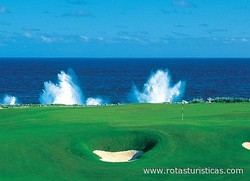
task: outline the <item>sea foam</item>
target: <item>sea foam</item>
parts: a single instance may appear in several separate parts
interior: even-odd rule
[[[43,104],[53,104],[74,105],[85,105],[83,104],[90,105],[99,105],[104,104],[104,101],[100,98],[93,98],[91,97],[86,100],[85,100],[83,92],[80,87],[78,81],[78,79],[76,75],[72,69],[69,69],[67,73],[63,71],[61,71],[58,75],[58,82],[56,83],[50,82],[52,81],[46,82],[44,84],[44,88],[40,96],[40,103]]]
[[[94,105],[95,106],[105,104],[101,98],[95,98],[89,97],[91,98],[87,98],[86,103],[86,105]]]
[[[9,95],[5,95],[2,100],[0,98],[0,104],[5,105],[17,105],[18,103],[18,99],[14,96]]]
[[[77,77],[73,71],[74,70],[70,70],[66,73],[62,70],[58,75],[58,81],[56,84],[50,81],[44,83],[44,89],[40,97],[40,104],[54,104],[75,105],[73,104],[82,105],[84,104],[89,105],[100,105],[106,103],[100,98],[96,98],[90,97],[85,100],[83,92],[78,84]],[[132,90],[129,97],[130,102],[137,103],[152,103],[175,102],[181,100],[182,96],[184,92],[185,83],[181,81],[172,86],[171,79],[170,75],[169,75],[168,71],[159,70],[152,74],[144,85],[141,92],[134,84]]]
[[[44,89],[41,95],[40,96],[40,103],[43,104],[59,104],[72,105],[76,104],[81,105],[79,104],[84,104],[84,97],[82,92],[79,86],[78,85],[77,78],[73,70],[69,70],[66,74],[63,70],[58,75],[58,83],[54,83],[50,81],[44,83]]]
[[[168,71],[159,70],[154,73],[153,72],[147,81],[144,85],[142,91],[138,91],[140,90],[135,86],[137,85],[133,85],[132,90],[129,97],[130,101],[130,102],[139,103],[154,103],[173,102],[178,101],[181,99],[184,92],[185,83],[181,81],[180,81],[173,86],[171,86],[171,78]]]

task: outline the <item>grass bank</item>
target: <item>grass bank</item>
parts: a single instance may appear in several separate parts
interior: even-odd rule
[[[238,103],[228,104],[219,103],[215,104],[184,104],[184,120],[181,119],[181,104],[143,104],[93,107],[32,107],[16,109],[0,109],[0,180],[127,180],[209,180],[220,179],[233,180],[237,179],[246,180],[250,177],[250,151],[243,148],[241,144],[246,141],[250,141],[250,103]],[[189,168],[244,168],[244,174],[234,175],[223,174],[219,175],[211,175],[202,174],[198,175],[144,174],[142,168]],[[119,151],[133,149],[139,149],[145,152],[138,160],[127,163],[108,163],[99,161],[98,157],[91,152],[96,149],[102,149],[108,151]]]

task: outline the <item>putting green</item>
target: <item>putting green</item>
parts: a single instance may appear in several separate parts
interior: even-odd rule
[[[250,173],[250,151],[242,147],[242,143],[250,141],[250,103],[221,104],[190,104],[184,105],[184,120],[181,120],[181,104],[143,104],[95,107],[40,107],[21,109],[0,109],[0,180],[185,180],[211,180],[218,179],[233,180],[237,179],[248,180]],[[244,174],[209,174],[190,175],[178,174],[144,174],[143,168],[244,168]],[[134,162],[116,163],[101,162],[98,156],[92,153],[96,150],[110,151],[141,150],[145,153]]]

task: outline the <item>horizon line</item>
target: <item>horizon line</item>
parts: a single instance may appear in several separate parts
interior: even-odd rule
[[[11,57],[7,56],[9,57],[0,57],[0,59],[250,59],[250,57],[63,57],[65,56],[61,57],[60,56],[56,57],[50,56],[52,57],[47,56],[43,57],[39,56],[35,56],[19,57],[15,56]]]

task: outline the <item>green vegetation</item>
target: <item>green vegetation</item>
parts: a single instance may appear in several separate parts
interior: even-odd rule
[[[78,180],[185,180],[248,180],[250,176],[250,151],[243,148],[241,144],[246,141],[250,141],[250,103],[218,103],[214,104],[184,104],[184,121],[181,120],[181,104],[145,104],[90,107],[35,107],[0,109],[0,180]],[[244,174],[234,175],[182,175],[160,174],[143,174],[143,168],[188,168],[244,168]],[[126,163],[111,163],[101,162],[98,157],[91,152],[96,149],[102,149],[106,151],[122,151],[132,149],[139,149],[145,152],[138,160]]]
[[[203,98],[195,98],[190,102],[193,103],[206,103],[204,102],[209,103],[235,103],[246,102],[250,102],[250,99],[246,98],[241,98],[225,97],[218,97],[214,98],[208,98],[205,102]]]

